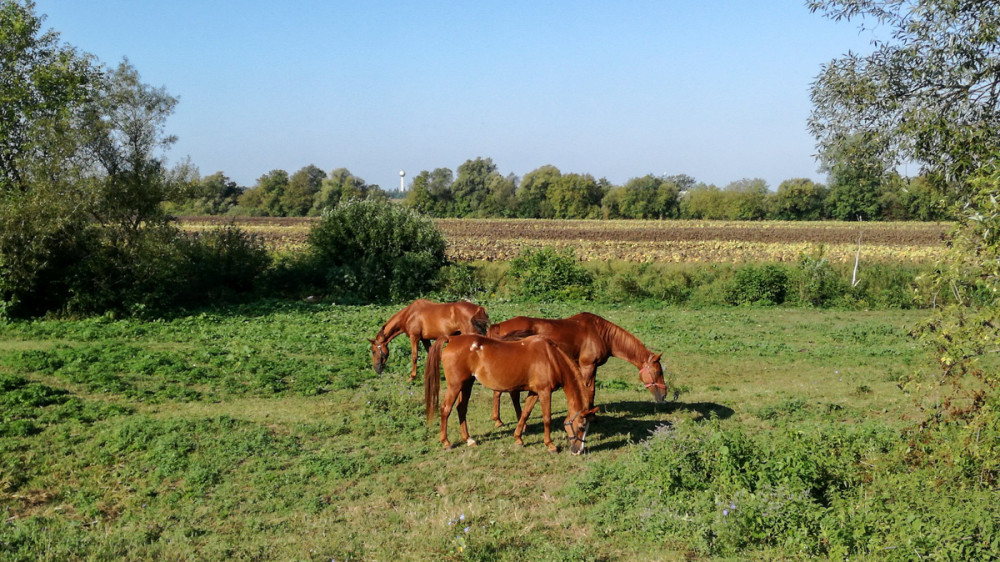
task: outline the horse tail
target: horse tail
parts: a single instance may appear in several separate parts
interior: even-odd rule
[[[472,317],[471,322],[473,328],[476,333],[480,335],[487,335],[487,332],[490,326],[489,318],[485,308],[480,306]]]
[[[443,337],[436,340],[432,346],[428,351],[424,377],[425,402],[427,422],[430,422],[434,416],[439,406],[441,350],[449,338]]]

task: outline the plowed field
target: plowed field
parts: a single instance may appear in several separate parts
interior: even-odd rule
[[[937,223],[755,222],[693,221],[609,221],[498,219],[443,219],[434,221],[449,241],[449,256],[458,260],[509,260],[523,249],[547,246],[575,248],[579,257],[586,260],[605,260],[612,259],[634,261],[699,262],[796,261],[803,252],[812,253],[820,250],[833,261],[853,261],[860,244],[862,259],[930,262],[941,256],[945,248],[945,235],[950,225]],[[303,246],[314,218],[236,218],[236,225],[259,235],[275,249],[292,249]],[[195,232],[232,220],[219,217],[182,217],[182,228]]]

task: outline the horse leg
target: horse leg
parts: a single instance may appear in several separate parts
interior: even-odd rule
[[[452,384],[449,380],[446,391],[444,401],[441,405],[441,417],[440,440],[445,449],[451,449],[451,444],[447,437],[447,425],[450,414],[460,391],[460,387]]]
[[[493,414],[491,419],[495,421],[495,428],[503,427],[504,424],[500,418],[500,403],[502,392],[498,391],[494,391],[493,398]],[[509,393],[515,414],[515,418],[519,420],[521,416],[520,391],[511,391]]]
[[[412,363],[410,381],[413,381],[417,374],[418,352],[418,342],[421,341],[418,335],[414,334],[409,336],[411,343],[411,358],[412,356],[411,365]],[[425,349],[429,349],[429,346],[425,340]]]
[[[544,391],[541,396],[542,409],[543,413],[544,433],[544,441],[549,451],[550,452],[554,453],[558,451],[557,446],[552,442],[550,433],[551,417],[551,391]]]
[[[496,428],[503,427],[504,424],[500,418],[500,398],[503,392],[497,391],[493,391],[493,402],[492,419],[495,423]]]
[[[516,444],[523,446],[524,444],[521,437],[526,427],[526,422],[530,415],[531,411],[538,399],[538,395],[530,391],[524,405],[524,409],[519,418],[514,435]]]
[[[462,439],[466,442],[468,446],[477,446],[476,441],[471,438],[468,430],[466,417],[469,401],[471,395],[474,379],[469,379],[461,388],[457,409],[460,423],[460,427]]]
[[[593,408],[596,389],[596,375],[597,365],[594,363],[580,364],[582,394],[587,408]]]

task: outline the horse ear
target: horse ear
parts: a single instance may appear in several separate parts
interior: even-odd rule
[[[373,345],[375,344],[375,340],[369,339],[367,340]]]
[[[590,416],[595,414],[599,411],[599,407],[594,407],[584,412],[584,416]]]
[[[662,353],[658,354],[657,354],[652,357],[651,361],[655,362],[660,360]]]

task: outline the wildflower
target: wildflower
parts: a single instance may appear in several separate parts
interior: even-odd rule
[[[464,531],[465,533],[469,533],[470,529],[470,527],[468,526],[466,527],[465,527]]]
[[[465,520],[465,516],[464,513],[459,516],[459,521],[463,521]]]
[[[724,509],[723,511],[723,515],[726,516],[728,516],[729,511],[728,509]]]

